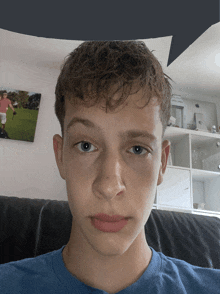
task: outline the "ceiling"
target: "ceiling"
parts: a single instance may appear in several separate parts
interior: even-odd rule
[[[190,46],[166,69],[166,73],[174,80],[174,92],[182,94],[184,93],[190,97],[194,95],[197,96],[199,95],[205,97],[216,97],[220,99],[220,22],[210,27],[208,30],[207,30]]]
[[[220,63],[216,64],[217,55],[220,60],[220,22],[211,27],[206,31],[167,68],[167,63],[172,36],[144,40],[150,50],[154,50],[155,55],[161,63],[166,74],[170,76],[174,82],[173,84],[174,94],[183,94],[189,97],[196,95],[215,97],[220,98]],[[56,39],[42,38],[20,34],[0,29],[0,64],[3,62],[21,62],[29,68],[36,66],[43,70],[53,72],[57,74],[64,59],[71,51],[81,43],[81,41],[62,40]]]

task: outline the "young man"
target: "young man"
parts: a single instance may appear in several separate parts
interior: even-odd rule
[[[85,42],[70,54],[63,67],[56,86],[56,96],[55,111],[61,125],[62,137],[57,134],[52,137],[56,161],[61,176],[66,182],[68,201],[73,218],[70,238],[67,245],[56,251],[30,259],[11,263],[0,266],[0,293],[6,293],[116,293],[179,293],[218,293],[220,286],[220,271],[193,266],[183,261],[167,257],[149,247],[146,241],[144,226],[150,214],[153,204],[157,186],[162,182],[170,149],[170,142],[162,138],[170,116],[171,87],[158,61],[142,42],[109,41],[97,42]]]
[[[7,92],[3,92],[3,99],[0,99],[0,117],[2,125],[2,129],[1,134],[5,133],[4,132],[6,121],[6,114],[8,109],[8,105],[12,110],[14,113],[15,111],[12,105],[10,100],[7,97]]]

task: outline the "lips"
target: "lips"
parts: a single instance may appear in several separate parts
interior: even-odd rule
[[[122,217],[124,216],[116,215],[111,216],[104,214],[97,214],[92,217],[91,218],[91,223],[94,227],[100,231],[108,233],[115,233],[123,229],[123,228],[128,222],[128,218]]]
[[[119,215],[115,215],[111,216],[106,214],[100,213],[93,216],[93,218],[95,218],[105,222],[115,222],[125,219],[125,217]]]

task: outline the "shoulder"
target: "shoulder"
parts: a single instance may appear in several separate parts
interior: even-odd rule
[[[28,258],[21,260],[7,263],[0,265],[0,281],[4,278],[6,279],[11,276],[16,277],[24,275],[27,275],[27,273],[31,273],[33,274],[37,272],[41,269],[41,271],[45,271],[46,269],[49,265],[47,259],[46,257],[45,259],[45,255],[43,255],[33,258]]]
[[[7,98],[5,99],[5,103],[10,104],[11,104],[11,100]]]
[[[217,293],[217,289],[220,289],[220,269],[205,268],[192,265],[182,260],[169,257],[166,256],[161,253],[157,253],[161,255],[161,274],[169,276],[169,280],[174,283],[178,283],[184,287],[187,290],[186,293],[204,293],[209,292],[209,294],[213,293]]]
[[[52,258],[53,252],[38,256],[34,258],[29,258],[21,260],[0,265],[0,293],[28,293],[28,288],[30,292],[34,285],[36,288],[40,286],[39,281],[42,285],[48,282],[51,284],[54,282],[50,283],[54,278],[52,262]]]

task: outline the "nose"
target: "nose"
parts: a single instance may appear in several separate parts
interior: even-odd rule
[[[107,154],[109,155],[102,155],[99,159],[99,161],[97,167],[97,175],[93,184],[93,190],[94,194],[98,196],[100,198],[105,198],[106,200],[110,200],[117,196],[122,194],[125,190],[125,185],[123,181],[122,172],[123,165],[119,156],[111,154]]]

